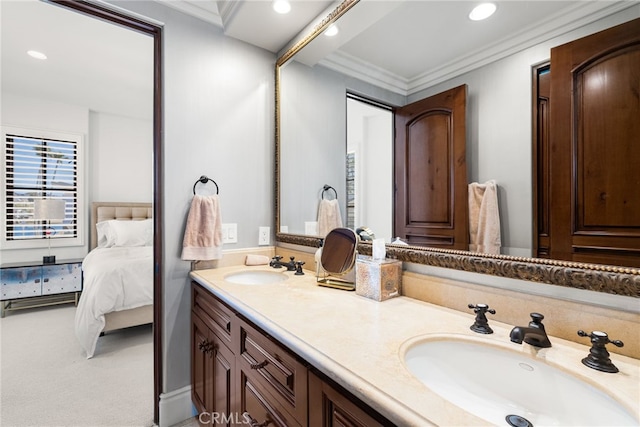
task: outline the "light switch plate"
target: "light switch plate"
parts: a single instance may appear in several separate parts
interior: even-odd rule
[[[223,243],[237,243],[237,223],[222,223],[221,227],[223,239]]]

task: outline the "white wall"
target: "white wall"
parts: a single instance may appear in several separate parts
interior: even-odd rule
[[[163,23],[164,99],[164,167],[160,174],[164,183],[163,262],[164,301],[163,360],[164,394],[182,390],[190,384],[190,295],[189,280],[190,262],[180,260],[183,230],[192,196],[193,183],[202,175],[207,175],[219,184],[222,221],[238,223],[238,245],[225,245],[225,249],[257,247],[258,227],[262,225],[274,226],[274,74],[275,54],[224,36],[221,29],[173,10],[156,2],[123,1],[117,5]],[[161,425],[166,425],[172,415],[161,410]]]
[[[151,121],[142,120],[105,113],[89,112],[90,125],[89,144],[90,148],[89,189],[88,206],[92,202],[152,202],[153,196],[153,125]]]

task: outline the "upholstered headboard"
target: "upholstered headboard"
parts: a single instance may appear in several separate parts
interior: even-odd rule
[[[97,235],[96,224],[100,222],[114,219],[121,220],[142,220],[152,218],[152,203],[117,202],[93,202],[91,212],[91,230],[90,249],[94,249],[97,245]]]

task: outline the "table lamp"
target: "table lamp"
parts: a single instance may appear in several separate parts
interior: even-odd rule
[[[34,219],[47,221],[47,228],[45,232],[49,243],[48,247],[49,249],[49,256],[43,256],[43,264],[55,264],[55,255],[51,255],[51,234],[53,230],[50,227],[51,222],[62,222],[65,218],[65,201],[61,199],[36,199],[34,202]]]

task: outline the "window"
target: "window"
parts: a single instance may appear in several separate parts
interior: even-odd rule
[[[56,241],[56,246],[70,246],[80,244],[82,240],[79,231],[80,182],[81,136],[75,135],[47,133],[13,128],[4,128],[2,133],[3,141],[3,173],[2,204],[4,221],[2,225],[3,246],[10,248],[19,248],[40,247],[46,238]],[[42,199],[65,200],[65,220],[50,222],[33,217],[35,201]]]

